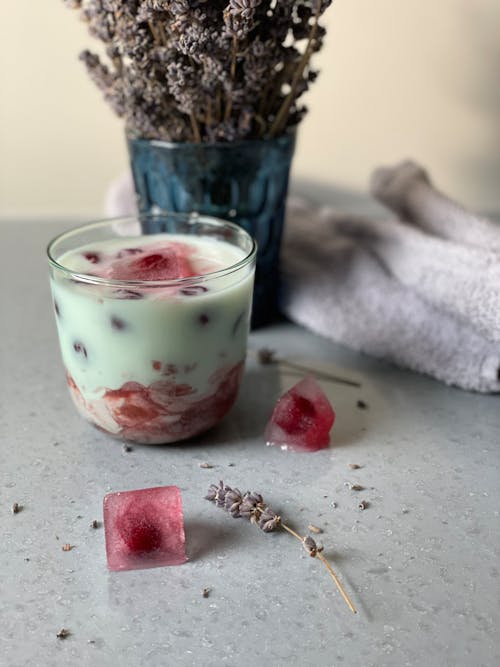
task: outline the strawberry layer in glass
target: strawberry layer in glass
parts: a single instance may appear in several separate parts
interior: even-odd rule
[[[54,259],[62,270],[52,270],[51,284],[61,349],[71,395],[80,413],[106,432],[123,439],[150,444],[169,443],[189,438],[210,428],[222,419],[235,401],[244,365],[253,283],[253,262],[248,262],[248,251],[219,239],[191,234],[161,234],[134,236],[95,241],[65,252]]]

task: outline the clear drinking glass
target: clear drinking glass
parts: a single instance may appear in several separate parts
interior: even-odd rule
[[[81,415],[109,434],[130,441],[152,444],[173,442],[189,438],[212,427],[222,419],[234,403],[243,371],[251,309],[257,245],[246,231],[231,222],[196,214],[163,213],[95,222],[61,234],[50,243],[47,250],[54,307],[62,357],[71,396]],[[101,256],[111,263],[126,255],[130,266],[149,265],[158,243],[162,245],[179,242],[189,249],[192,245],[227,262],[215,271],[209,269],[199,275],[163,280],[138,278],[110,279],[98,271]]]

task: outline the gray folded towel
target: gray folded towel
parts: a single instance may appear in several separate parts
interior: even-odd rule
[[[303,202],[290,202],[282,260],[283,278],[282,308],[290,318],[314,331],[351,347],[410,369],[428,374],[451,385],[483,392],[500,392],[500,225],[470,213],[437,191],[419,165],[407,162],[394,167],[377,170],[372,179],[372,192],[405,221],[389,218],[382,221],[339,215],[328,209],[315,210]]]

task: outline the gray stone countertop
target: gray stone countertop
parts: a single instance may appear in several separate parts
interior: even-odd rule
[[[266,448],[261,433],[278,394],[298,378],[280,374],[275,367],[259,367],[251,351],[239,402],[221,426],[190,444],[158,447],[134,446],[130,452],[80,419],[70,403],[59,358],[44,255],[45,243],[66,226],[62,223],[0,223],[1,259],[0,355],[0,509],[2,532],[0,552],[0,666],[216,666],[285,665],[342,667],[497,667],[500,663],[500,398],[469,394],[362,356],[286,323],[251,334],[250,349],[269,346],[283,355],[360,380],[362,388],[323,384],[337,413],[330,448],[311,455]],[[102,499],[106,492],[174,484],[182,489],[190,561],[183,566],[110,573],[106,567],[103,528],[91,529],[90,522],[102,519]],[[310,523],[324,529],[317,537],[360,611],[352,616],[320,562],[307,556],[298,542],[284,532],[265,534],[243,520],[235,520],[202,498],[209,484],[220,479],[240,488],[256,490],[302,534]],[[55,636],[63,626],[72,633],[64,640]],[[348,483],[362,484],[364,491],[350,491]],[[10,511],[14,501],[23,507],[17,515]],[[366,511],[357,509],[361,498],[369,503]],[[71,552],[61,550],[64,543],[75,545]],[[367,409],[356,407],[359,398],[366,402]],[[206,461],[214,468],[199,468]]]

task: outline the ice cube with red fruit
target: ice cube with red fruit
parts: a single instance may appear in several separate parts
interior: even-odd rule
[[[171,243],[167,245],[158,245],[150,250],[143,248],[144,252],[132,253],[120,253],[110,266],[108,272],[108,278],[116,280],[144,280],[157,281],[172,280],[193,275],[193,271],[185,250],[181,244]]]
[[[181,496],[179,488],[175,486],[166,486],[129,491],[109,493],[104,498],[104,525],[108,568],[113,571],[148,568],[169,565],[178,565],[186,562],[184,525]]]
[[[327,397],[318,383],[313,377],[308,376],[296,384],[280,398],[275,406],[265,431],[265,440],[268,445],[278,446],[285,450],[306,451],[311,452],[328,447],[330,440],[330,432],[335,419],[335,413]]]

